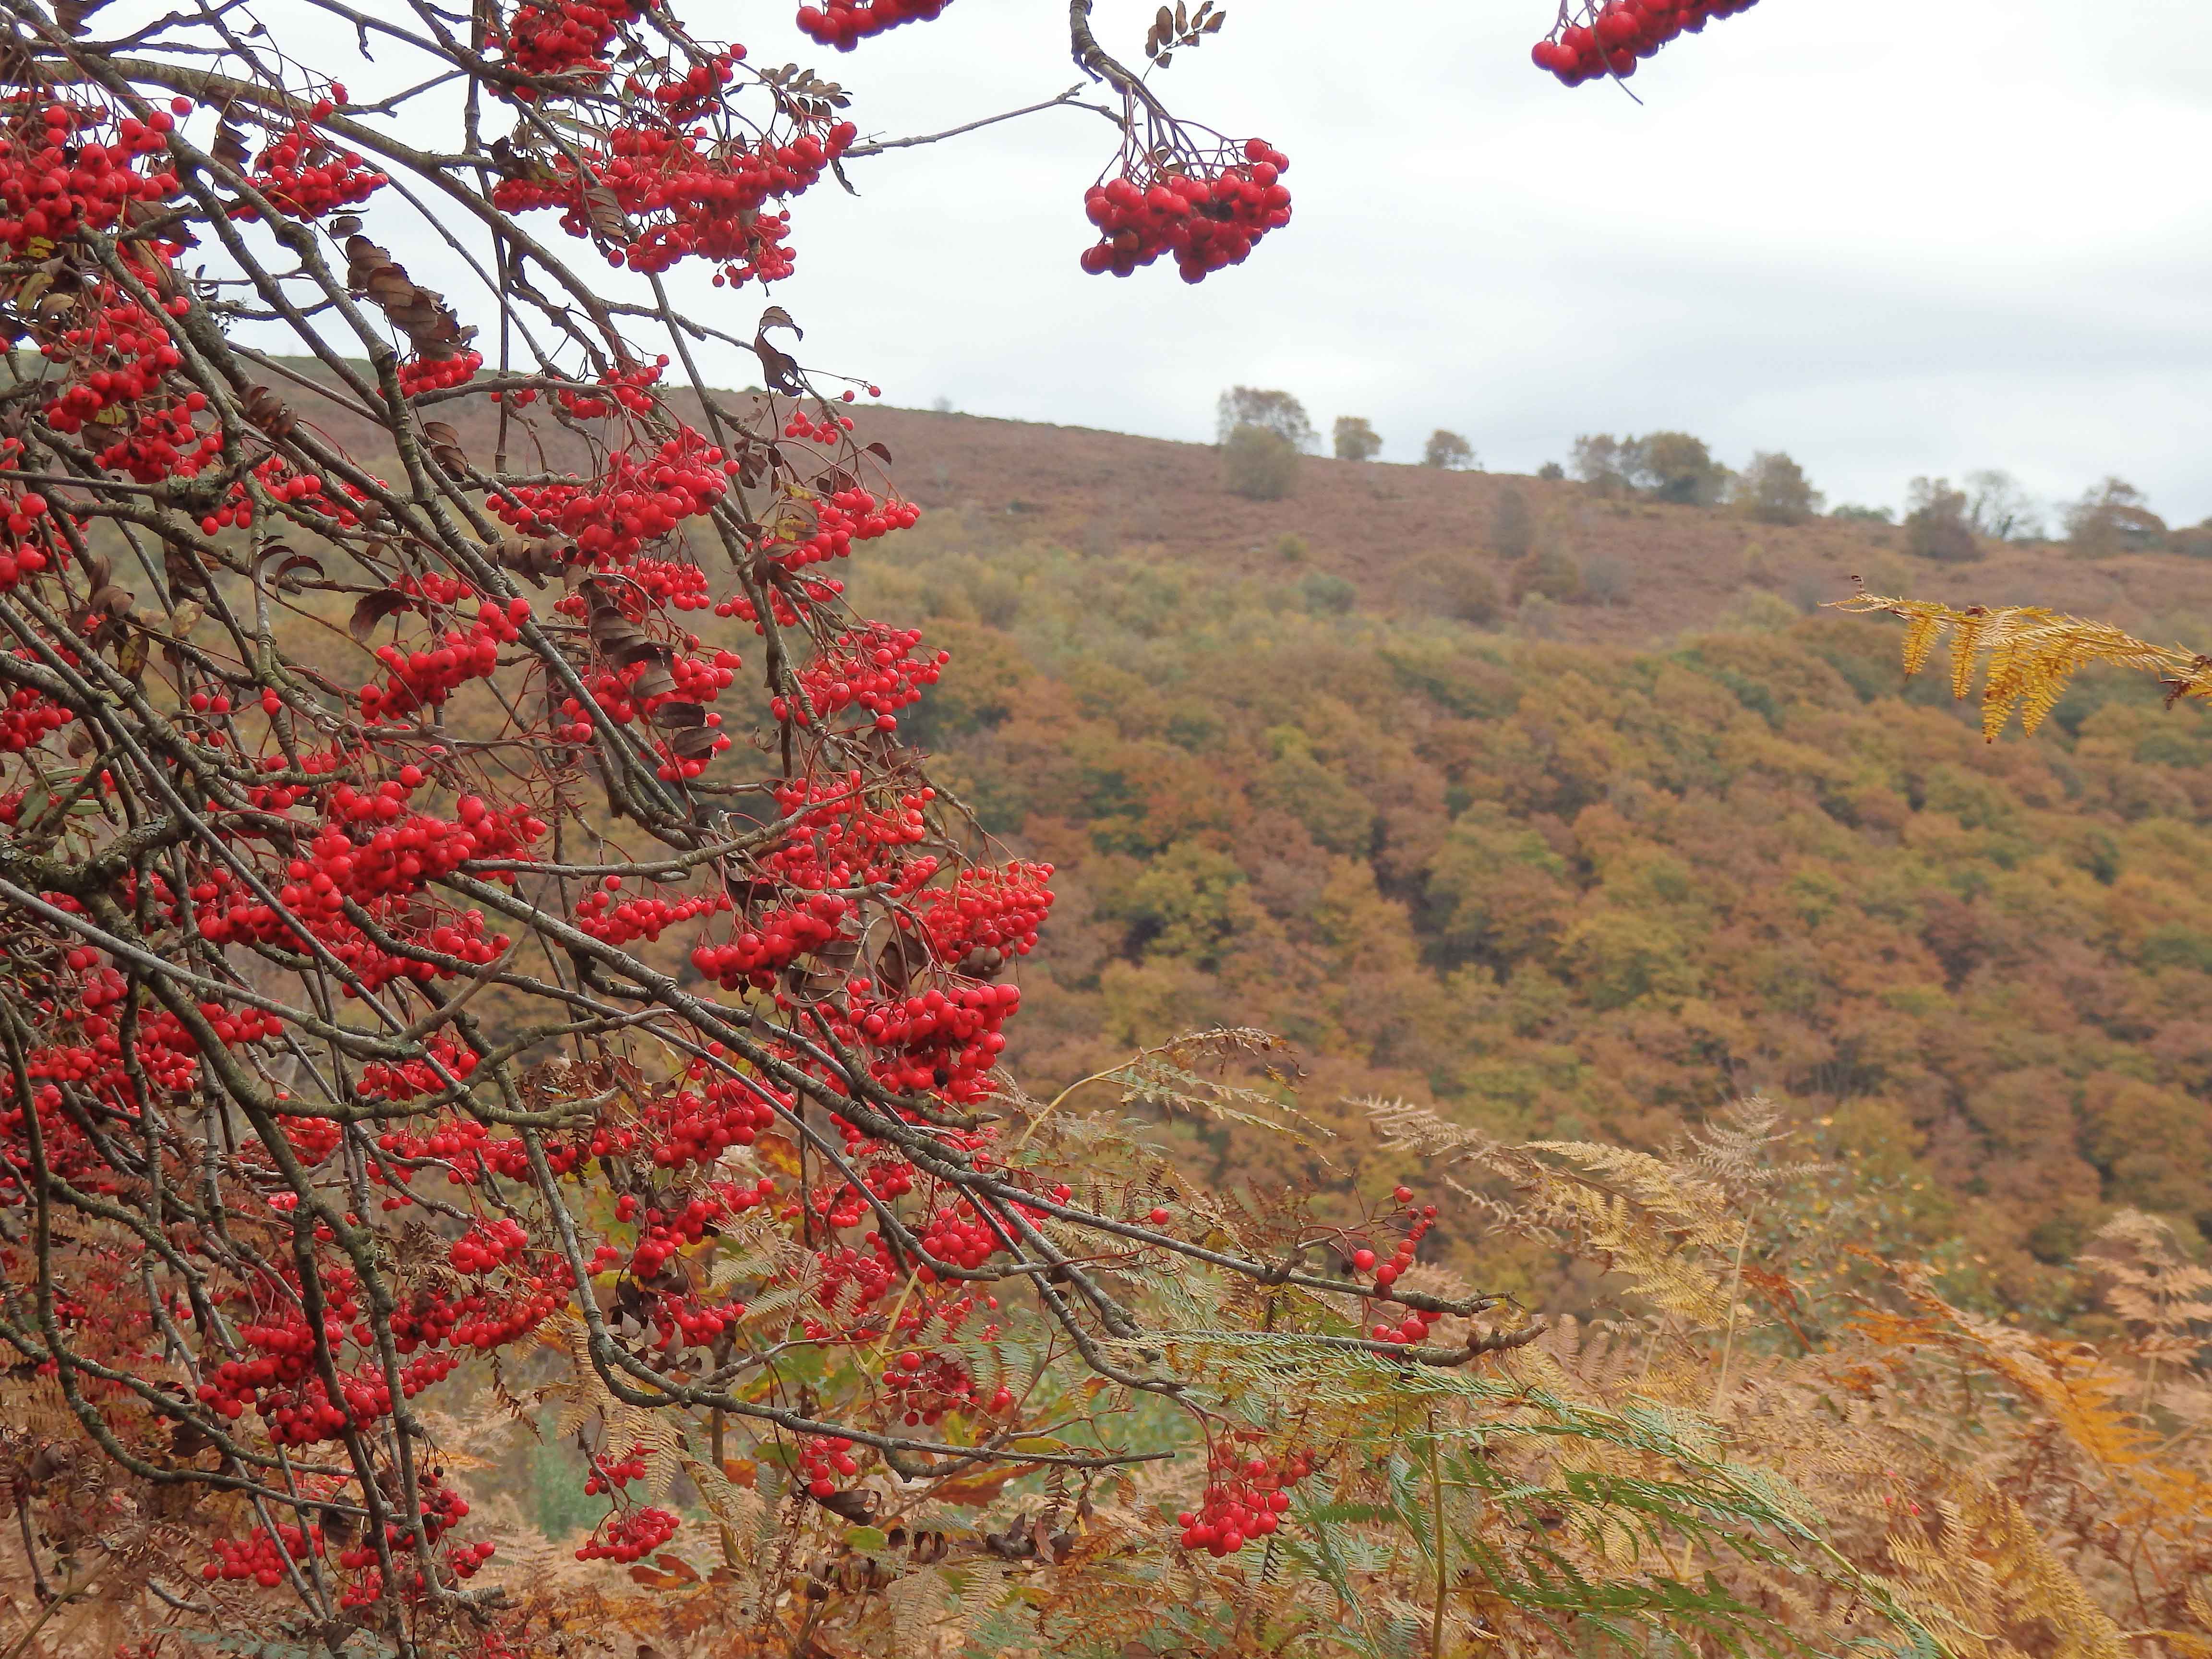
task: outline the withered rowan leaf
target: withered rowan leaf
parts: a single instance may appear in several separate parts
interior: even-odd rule
[[[586,219],[594,233],[605,241],[628,243],[635,234],[612,190],[604,184],[593,183],[584,189],[583,195]]]
[[[149,659],[151,641],[149,635],[143,632],[133,632],[125,639],[118,653],[117,662],[118,669],[134,682],[142,680]]]
[[[272,438],[282,439],[289,435],[296,427],[296,416],[278,396],[264,385],[248,386],[244,401],[244,413],[250,422]]]
[[[242,169],[247,166],[251,154],[241,131],[226,113],[219,122],[210,153],[217,162],[234,169]]]
[[[358,642],[365,642],[380,622],[401,611],[416,608],[420,603],[416,597],[392,588],[362,595],[356,602],[348,623],[348,633]]]

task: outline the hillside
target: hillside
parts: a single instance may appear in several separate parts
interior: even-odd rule
[[[1010,1055],[1033,1091],[1065,1084],[1136,1046],[1209,1021],[1267,1025],[1300,1045],[1309,1109],[1327,1123],[1369,1092],[1413,1097],[1498,1132],[1662,1145],[1730,1095],[1762,1089],[1883,1194],[1902,1237],[1945,1266],[1954,1293],[2036,1318],[2068,1316],[2082,1291],[2066,1264],[2116,1205],[2212,1226],[2212,737],[2196,708],[2162,712],[2154,684],[2087,678],[2037,738],[1986,745],[1935,678],[1904,684],[1894,626],[1813,610],[1850,581],[1965,602],[2038,601],[2168,636],[2212,640],[2212,562],[2148,554],[2087,564],[2051,546],[2009,548],[1972,567],[1926,566],[1863,526],[1759,526],[1714,510],[1593,502],[1570,484],[1310,459],[1294,499],[1258,505],[1224,494],[1207,447],[957,416],[869,410],[862,436],[884,441],[926,518],[850,572],[854,603],[953,651],[945,680],[905,723],[994,836],[1059,866],[1059,899]],[[1609,603],[1502,604],[1487,626],[1446,614],[1472,579],[1508,590],[1509,568],[1485,549],[1498,492],[1511,485],[1531,502],[1536,545],[1608,575]],[[1267,1179],[1291,1172],[1387,1188],[1396,1172],[1276,1139],[1191,1127],[1186,1148],[1194,1173]],[[1546,1262],[1464,1238],[1439,1243],[1490,1283],[1547,1288]]]
[[[1575,483],[1304,457],[1292,495],[1274,502],[1247,501],[1224,489],[1214,447],[1085,428],[862,404],[851,411],[896,458],[890,471],[900,490],[928,510],[954,509],[992,542],[1032,542],[1275,584],[1318,573],[1351,581],[1361,609],[1418,617],[1435,611],[1472,555],[1498,590],[1504,624],[1566,642],[1647,647],[1729,617],[1771,626],[1780,602],[1801,612],[1850,592],[1856,576],[1877,591],[1903,590],[1959,604],[2036,604],[2098,617],[2157,637],[2212,638],[2212,560],[2145,552],[2084,562],[2055,543],[1995,546],[1978,564],[1938,566],[1904,556],[1888,527],[1821,519],[1797,526],[1762,525],[1712,508],[1595,500]],[[1507,568],[1489,562],[1499,496],[1510,488],[1528,504],[1534,549],[1572,559],[1585,580],[1583,599],[1515,617]],[[468,450],[488,456],[495,447],[495,414],[478,398],[439,405]],[[374,455],[380,447],[357,418],[308,398],[299,407],[358,454]],[[540,427],[544,454],[557,466],[579,460],[558,430]],[[1286,558],[1286,537],[1304,545]]]
[[[1574,483],[1306,457],[1293,495],[1277,502],[1248,501],[1225,491],[1212,447],[972,416],[883,409],[867,411],[868,429],[893,449],[900,485],[923,505],[1017,520],[1023,536],[1091,553],[1126,550],[1143,559],[1199,563],[1224,574],[1280,580],[1284,536],[1302,538],[1310,550],[1301,565],[1352,580],[1363,607],[1418,615],[1437,582],[1436,562],[1489,550],[1498,495],[1509,487],[1522,492],[1531,507],[1536,547],[1565,552],[1605,590],[1605,602],[1561,605],[1546,614],[1543,631],[1570,642],[1646,645],[1705,627],[1753,593],[1771,594],[1800,609],[1849,592],[1855,574],[1878,590],[1901,586],[1959,603],[2034,603],[2100,616],[2155,634],[2200,616],[2212,622],[2212,562],[2148,553],[2084,563],[2054,544],[2000,548],[1975,566],[1932,567],[1894,551],[1895,532],[1825,519],[1798,527],[1759,525],[1708,508],[1593,501]]]

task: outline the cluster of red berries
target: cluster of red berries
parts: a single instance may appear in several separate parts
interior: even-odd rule
[[[936,20],[950,0],[830,0],[826,6],[804,5],[798,10],[795,21],[799,31],[818,44],[849,52],[860,40],[906,23]]]
[[[629,123],[612,129],[602,147],[583,154],[580,164],[564,153],[545,177],[508,177],[494,187],[494,205],[510,213],[557,208],[567,233],[603,243],[611,264],[645,273],[664,272],[687,258],[700,258],[717,267],[715,285],[784,279],[793,269],[793,255],[787,245],[789,211],[768,212],[769,199],[792,198],[811,187],[858,136],[852,122],[808,119],[788,142],[730,137],[713,141],[677,125]],[[610,223],[610,207],[623,223]]]
[[[74,1027],[82,1042],[58,1041],[31,1050],[26,1067],[33,1082],[82,1085],[112,1102],[125,1116],[135,1115],[137,1095],[125,1067],[118,1029],[105,1011],[125,1000],[129,993],[120,975],[111,967],[92,968],[67,1000],[40,999],[35,1007],[43,1019]],[[147,1076],[167,1088],[191,1088],[197,1078],[199,1043],[173,1012],[147,1009],[137,1018],[136,1060]],[[58,1089],[40,1088],[34,1095],[42,1121],[49,1110],[58,1111],[63,1101]],[[0,1080],[0,1098],[13,1095],[13,1081]],[[19,1110],[4,1127],[21,1127]]]
[[[0,538],[0,592],[13,587],[22,579],[41,572],[56,555],[50,539],[54,532],[45,496],[34,491],[0,493],[0,531],[4,531],[4,538]]]
[[[470,1506],[459,1494],[444,1486],[437,1472],[425,1469],[416,1478],[422,1494],[417,1510],[425,1540],[435,1545],[468,1515]],[[385,1596],[374,1546],[366,1539],[357,1545],[337,1553],[337,1565],[361,1575],[341,1593],[341,1607],[349,1610],[373,1606]],[[457,1578],[471,1577],[495,1552],[495,1546],[487,1541],[465,1546],[447,1542],[445,1553],[447,1563]],[[405,1559],[413,1545],[405,1523],[393,1520],[386,1528],[386,1546],[395,1559]],[[425,1594],[424,1575],[418,1571],[403,1577],[398,1588],[403,1599],[413,1600]]]
[[[173,172],[138,172],[138,160],[166,150],[175,120],[167,112],[154,112],[143,121],[134,116],[123,117],[106,143],[89,137],[116,120],[105,107],[51,101],[40,94],[18,92],[0,103],[6,133],[0,137],[0,238],[14,256],[43,257],[51,248],[34,249],[34,243],[57,244],[82,230],[107,231],[118,224],[130,204],[165,201],[179,189]]]
[[[1241,161],[1231,152],[1194,168],[1180,161],[1171,168],[1145,167],[1091,186],[1085,196],[1085,214],[1101,233],[1101,240],[1082,253],[1080,265],[1086,273],[1127,276],[1171,252],[1185,281],[1195,283],[1212,272],[1243,261],[1262,236],[1291,222],[1291,193],[1279,179],[1289,165],[1287,157],[1256,137],[1244,143]]]
[[[883,1375],[883,1385],[907,1426],[935,1426],[948,1412],[976,1411],[1003,1412],[1013,1403],[1011,1391],[1000,1386],[988,1397],[979,1399],[977,1383],[965,1364],[952,1356],[910,1349],[901,1352]]]
[[[641,592],[649,605],[679,611],[708,609],[714,604],[707,574],[698,565],[682,561],[639,557],[625,568],[625,574]],[[714,660],[717,666],[733,670],[743,665],[736,653],[720,653]]]
[[[989,1091],[984,1078],[1006,1046],[1001,1025],[1018,1007],[1020,993],[1014,984],[970,984],[942,989],[933,987],[920,994],[875,1005],[860,991],[851,995],[851,1023],[876,1050],[871,1069],[878,1079],[894,1090],[934,1090],[957,1102],[974,1101]]]
[[[488,499],[488,506],[509,528],[524,536],[573,542],[584,559],[617,567],[630,562],[646,542],[668,536],[685,520],[709,513],[728,491],[728,476],[724,453],[688,426],[643,459],[624,450],[611,456],[600,477],[514,486]]]
[[[494,33],[493,42],[505,48],[512,67],[532,76],[556,76],[606,70],[602,57],[622,26],[641,17],[650,0],[559,0],[559,3],[542,4],[534,2],[518,6],[503,32]],[[513,94],[524,101],[532,101],[535,89],[518,87]]]
[[[331,1118],[318,1116],[291,1116],[280,1120],[279,1127],[294,1153],[304,1167],[312,1169],[324,1162],[335,1152],[343,1140],[343,1126]]]
[[[821,1304],[826,1308],[845,1305],[860,1309],[881,1301],[893,1285],[903,1277],[879,1236],[872,1233],[868,1237],[869,1250],[866,1254],[848,1244],[826,1246],[816,1254],[821,1277],[818,1295]],[[853,1288],[849,1302],[842,1301],[848,1285]]]
[[[648,720],[665,705],[679,702],[699,704],[711,702],[732,684],[742,660],[734,653],[719,650],[711,659],[676,653],[661,664],[658,659],[640,659],[620,670],[601,671],[586,681],[598,711],[622,726]],[[639,693],[656,664],[664,668],[672,689]],[[571,698],[561,706],[572,720],[587,723],[574,740],[589,739],[589,714],[581,703],[570,709]],[[720,716],[709,714],[703,723],[712,727],[720,724]]]
[[[683,75],[648,85],[641,76],[631,75],[625,79],[624,90],[631,95],[646,97],[662,106],[669,118],[680,120],[713,112],[720,100],[718,96],[734,77],[734,64],[744,57],[744,47],[734,46],[720,52],[711,52],[694,61]]]
[[[198,1005],[198,1012],[208,1022],[217,1039],[227,1047],[258,1042],[280,1035],[283,1026],[279,1017],[263,1010],[249,1006],[233,1011],[216,1002],[204,1002]]]
[[[634,1480],[643,1479],[647,1472],[646,1449],[642,1444],[633,1444],[627,1455],[620,1459],[597,1457],[592,1459],[592,1473],[584,1483],[584,1492],[589,1496],[613,1493]]]
[[[586,419],[606,417],[618,406],[641,416],[650,413],[653,402],[646,389],[658,383],[670,360],[663,354],[652,365],[635,364],[619,365],[599,377],[596,385],[606,389],[604,397],[563,388],[555,393],[556,398],[570,415]],[[514,393],[519,402],[534,398],[533,392]]]
[[[680,1517],[668,1510],[647,1505],[629,1512],[611,1516],[574,1553],[579,1560],[606,1559],[622,1563],[633,1563],[659,1550],[681,1526]]]
[[[278,1522],[275,1538],[264,1529],[243,1539],[219,1538],[211,1541],[217,1559],[201,1566],[202,1578],[207,1582],[252,1580],[264,1588],[276,1588],[286,1577],[286,1561],[302,1561],[311,1551],[320,1555],[325,1543],[320,1526],[304,1530],[295,1524]]]
[[[410,651],[395,643],[381,646],[374,654],[390,673],[386,683],[365,682],[358,694],[364,719],[370,726],[444,703],[459,687],[472,679],[490,678],[497,669],[500,647],[520,640],[520,623],[529,616],[529,601],[518,597],[504,607],[489,599],[483,604],[474,624],[466,631],[449,628],[438,642]]]
[[[930,888],[915,894],[910,909],[920,918],[935,959],[958,966],[977,960],[975,965],[994,969],[1007,956],[1025,956],[1032,950],[1054,898],[1048,884],[1054,872],[1052,865],[1017,860],[1000,866],[969,866],[961,870],[951,888]]]
[[[769,616],[777,626],[792,629],[800,625],[799,606],[812,610],[833,605],[844,590],[844,583],[835,578],[802,577],[788,585],[779,583],[769,588]],[[738,592],[714,604],[714,611],[717,617],[734,617],[754,625],[756,633],[761,632],[759,613],[751,598]]]
[[[782,435],[787,439],[833,447],[839,443],[842,434],[854,429],[854,423],[850,417],[833,415],[817,422],[800,407],[795,405],[782,429]]]
[[[702,944],[690,953],[691,964],[703,975],[733,991],[748,982],[763,989],[772,988],[775,975],[801,954],[817,951],[837,937],[850,908],[848,901],[833,893],[817,893],[804,902],[771,911],[755,919],[725,945]]]
[[[920,518],[920,508],[908,502],[879,500],[868,490],[858,487],[840,491],[817,503],[817,520],[807,533],[769,541],[760,549],[769,561],[782,569],[794,574],[810,566],[848,555],[854,542],[877,538],[897,529],[911,527]]]
[[[210,942],[289,942],[299,945],[295,927],[226,868],[217,866],[191,889],[194,924]],[[325,909],[303,912],[307,928],[373,990],[402,975],[422,983],[449,971],[427,961],[387,952],[354,930],[349,921]],[[482,912],[474,909],[457,913],[437,908],[425,916],[386,917],[386,927],[418,945],[473,966],[491,961],[507,947],[505,935],[487,935]],[[309,891],[313,891],[313,864],[302,859],[309,869]]]
[[[628,1264],[632,1275],[642,1279],[654,1279],[665,1264],[732,1217],[771,1197],[775,1191],[774,1179],[764,1177],[760,1183],[749,1187],[718,1182],[709,1193],[693,1198],[681,1210],[643,1209],[640,1240]],[[627,1194],[617,1206],[617,1219],[628,1220],[641,1214],[634,1195]]]
[[[430,391],[447,390],[469,382],[483,367],[482,353],[471,349],[441,356],[416,355],[398,364],[397,373],[404,394],[411,398]]]
[[[58,431],[75,434],[89,423],[112,421],[108,410],[125,410],[161,391],[166,379],[183,361],[165,325],[112,282],[103,282],[95,292],[100,303],[88,313],[88,320],[41,343],[41,355],[67,371],[66,385],[44,404],[43,416]],[[180,298],[170,303],[173,313],[181,313],[187,303]],[[166,419],[169,413],[166,398],[157,413]]]
[[[989,1225],[983,1221],[971,1201],[963,1199],[955,1205],[940,1206],[925,1224],[919,1243],[921,1252],[930,1259],[969,1269],[978,1268],[1005,1247],[1002,1241]]]
[[[731,902],[726,893],[693,895],[674,901],[653,894],[617,898],[623,879],[620,875],[608,875],[599,890],[585,893],[575,906],[574,917],[579,929],[609,944],[623,945],[641,937],[656,942],[665,929],[686,924],[698,917],[731,908]]]
[[[313,219],[362,203],[389,181],[388,176],[370,167],[358,153],[335,150],[311,123],[301,121],[276,137],[256,157],[247,177],[250,184],[273,209],[290,217]],[[231,216],[244,221],[258,217],[258,210],[248,201],[239,204]]]
[[[529,1248],[527,1230],[512,1218],[504,1218],[495,1222],[474,1227],[453,1243],[448,1253],[448,1261],[458,1272],[480,1275],[519,1257]]]
[[[486,1353],[515,1341],[536,1330],[562,1307],[571,1279],[564,1263],[556,1271],[531,1276],[526,1294],[499,1296],[473,1294],[457,1301],[453,1310],[463,1316],[452,1328],[451,1342]]]
[[[372,1061],[365,1063],[355,1091],[363,1100],[383,1100],[402,1103],[434,1093],[445,1086],[436,1067],[465,1080],[477,1062],[473,1050],[439,1036],[427,1044],[424,1058],[398,1062]],[[450,1139],[465,1140],[485,1133],[481,1123],[465,1119],[428,1137],[416,1137],[399,1131],[389,1132],[385,1151],[404,1151],[412,1157],[427,1152],[439,1158],[465,1148],[439,1144]]]
[[[838,1478],[850,1478],[858,1474],[860,1465],[853,1455],[853,1442],[842,1437],[821,1437],[803,1443],[799,1454],[799,1476],[811,1496],[817,1499],[828,1499],[838,1491]]]
[[[0,753],[21,753],[33,747],[73,720],[73,713],[31,687],[19,687],[9,695],[4,704],[0,706]],[[29,653],[19,651],[15,655],[27,656]]]
[[[1203,1549],[1217,1559],[1234,1554],[1251,1542],[1275,1534],[1291,1504],[1287,1489],[1311,1474],[1310,1460],[1300,1454],[1274,1464],[1240,1449],[1233,1437],[1213,1449],[1209,1457],[1209,1480],[1199,1510],[1177,1515],[1184,1549]]]
[[[339,1437],[349,1428],[364,1428],[392,1408],[387,1382],[378,1373],[339,1377],[343,1403],[331,1401],[322,1377],[315,1374],[315,1337],[307,1325],[295,1316],[271,1322],[242,1327],[239,1334],[246,1345],[261,1352],[255,1358],[226,1361],[207,1371],[197,1394],[199,1402],[228,1419],[237,1421],[250,1403],[266,1424],[270,1437],[280,1444],[303,1445]],[[323,1340],[335,1352],[348,1334],[343,1320],[357,1316],[358,1310],[349,1299],[337,1304],[322,1324]]]
[[[96,461],[100,467],[121,471],[140,483],[157,483],[171,477],[192,478],[222,454],[223,441],[220,428],[201,431],[192,418],[206,407],[205,395],[195,389],[169,405],[135,409],[125,434],[98,453]]]
[[[831,720],[848,708],[857,706],[873,716],[876,728],[886,732],[896,730],[897,711],[920,700],[924,688],[936,684],[951,656],[945,651],[918,658],[912,654],[922,636],[918,630],[896,629],[872,621],[835,637],[797,675],[816,721]]]
[[[1353,1252],[1351,1264],[1357,1273],[1372,1273],[1378,1294],[1387,1300],[1389,1289],[1413,1263],[1420,1241],[1433,1226],[1437,1212],[1435,1205],[1427,1205],[1412,1220],[1391,1258],[1379,1261],[1376,1250],[1363,1246]],[[1370,1333],[1376,1340],[1397,1343],[1419,1343],[1429,1335],[1428,1322],[1418,1312],[1410,1311],[1396,1326],[1377,1322]],[[1413,1195],[1412,1189],[1401,1185],[1394,1189],[1393,1198],[1401,1206],[1408,1205]]]
[[[655,1165],[670,1169],[712,1163],[732,1146],[751,1146],[759,1133],[772,1127],[777,1119],[775,1108],[750,1080],[722,1078],[708,1084],[703,1091],[679,1091],[652,1124],[651,1156]]]
[[[385,898],[410,896],[473,857],[520,857],[546,828],[523,807],[495,809],[474,795],[460,798],[453,821],[410,810],[406,803],[410,786],[404,776],[412,767],[366,794],[342,783],[330,799],[331,823],[309,845],[307,856],[291,860],[279,898],[287,908],[301,916],[341,914],[347,897],[368,906]],[[347,830],[349,825],[368,830],[368,841],[358,844]]]
[[[1607,76],[1625,79],[1633,74],[1639,60],[1650,58],[1683,33],[1700,33],[1709,19],[1733,16],[1757,3],[1757,0],[1604,0],[1604,3],[1586,9],[1584,21],[1562,27],[1532,48],[1532,61],[1570,87]]]
[[[777,785],[775,797],[781,815],[795,821],[792,836],[758,860],[763,874],[787,888],[817,894],[830,894],[864,885],[885,886],[895,898],[910,895],[933,877],[939,866],[933,854],[908,858],[900,851],[922,841],[927,834],[923,811],[935,795],[927,787],[902,794],[890,807],[873,805],[864,798],[862,774],[854,771]]]
[[[574,1279],[566,1263],[554,1258],[544,1270],[514,1281],[520,1297],[498,1297],[480,1289],[456,1297],[434,1286],[421,1288],[395,1310],[392,1322],[397,1352],[404,1356],[451,1344],[483,1352],[528,1333],[550,1316]],[[433,1353],[402,1369],[408,1397],[450,1372],[460,1362],[457,1353],[440,1355]]]
[[[352,528],[360,522],[356,509],[362,500],[362,492],[351,483],[341,482],[336,496],[331,494],[319,474],[295,472],[283,457],[272,455],[252,469],[254,477],[278,507],[298,509],[335,520],[339,528]],[[236,505],[251,500],[242,487],[236,487],[229,499]]]

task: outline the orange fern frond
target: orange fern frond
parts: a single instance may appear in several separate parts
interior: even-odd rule
[[[2057,703],[2075,673],[2087,665],[2102,663],[2159,676],[2168,687],[2167,703],[2186,697],[2212,701],[2212,658],[2177,647],[2160,647],[2137,638],[2116,626],[2029,606],[1954,608],[1942,603],[1862,593],[1834,604],[1846,612],[1895,614],[1908,623],[1902,651],[1905,675],[1917,674],[1946,635],[1951,639],[1951,686],[1955,699],[1969,696],[1977,663],[1985,667],[1981,699],[1984,738],[1994,742],[2016,709],[2025,733],[2033,734]]]

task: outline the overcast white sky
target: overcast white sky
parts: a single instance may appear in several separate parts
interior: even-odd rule
[[[1668,47],[1635,77],[1642,108],[1607,86],[1565,90],[1527,62],[1551,0],[1407,0],[1369,9],[1310,0],[1231,0],[1225,32],[1158,78],[1176,107],[1233,134],[1260,133],[1291,155],[1297,218],[1239,267],[1192,289],[1164,268],[1122,282],[1079,274],[1080,200],[1111,136],[1097,118],[1061,111],[852,169],[864,201],[808,200],[797,216],[800,273],[781,297],[810,326],[811,356],[866,368],[897,401],[1179,437],[1210,437],[1213,396],[1232,381],[1289,387],[1316,417],[1366,414],[1401,461],[1439,424],[1466,433],[1490,468],[1531,471],[1584,431],[1685,428],[1738,465],[1756,447],[1788,449],[1833,500],[1897,503],[1911,476],[2005,466],[2044,496],[2071,495],[2108,471],[2132,479],[2177,523],[2212,514],[2212,9],[2180,1],[1773,0]],[[927,131],[1072,83],[1055,4],[957,0],[937,23],[902,28],[836,61],[867,131]],[[1133,58],[1151,7],[1143,0],[1098,0],[1101,35]]]
[[[1228,27],[1157,82],[1177,111],[1238,137],[1260,134],[1291,155],[1297,219],[1238,267],[1189,289],[1164,265],[1123,281],[1081,275],[1082,193],[1112,148],[1103,120],[1066,109],[852,166],[859,201],[825,184],[796,204],[797,276],[774,294],[805,326],[808,365],[872,376],[894,402],[1190,439],[1211,437],[1214,396],[1236,381],[1291,389],[1322,428],[1344,413],[1368,416],[1401,461],[1439,424],[1465,433],[1491,469],[1531,471],[1583,432],[1687,428],[1738,465],[1756,448],[1787,449],[1834,501],[1899,503],[1911,477],[2004,466],[2044,498],[2069,497],[2108,472],[2132,480],[2177,524],[2212,515],[2212,8],[2177,0],[1773,0],[1668,47],[1636,76],[1642,107],[1605,85],[1566,91],[1528,64],[1553,0],[1407,0],[1365,8],[1308,0],[1230,0]],[[864,134],[923,132],[1051,95],[1074,82],[1058,0],[954,0],[939,21],[900,28],[843,57],[812,47],[791,28],[792,0],[738,9],[694,0],[678,7],[702,33],[733,34],[763,63],[795,58],[848,85]],[[1101,39],[1136,59],[1152,0],[1097,0]],[[736,303],[699,285],[691,297],[749,327],[758,295]],[[756,378],[733,357],[715,366],[731,381]]]

